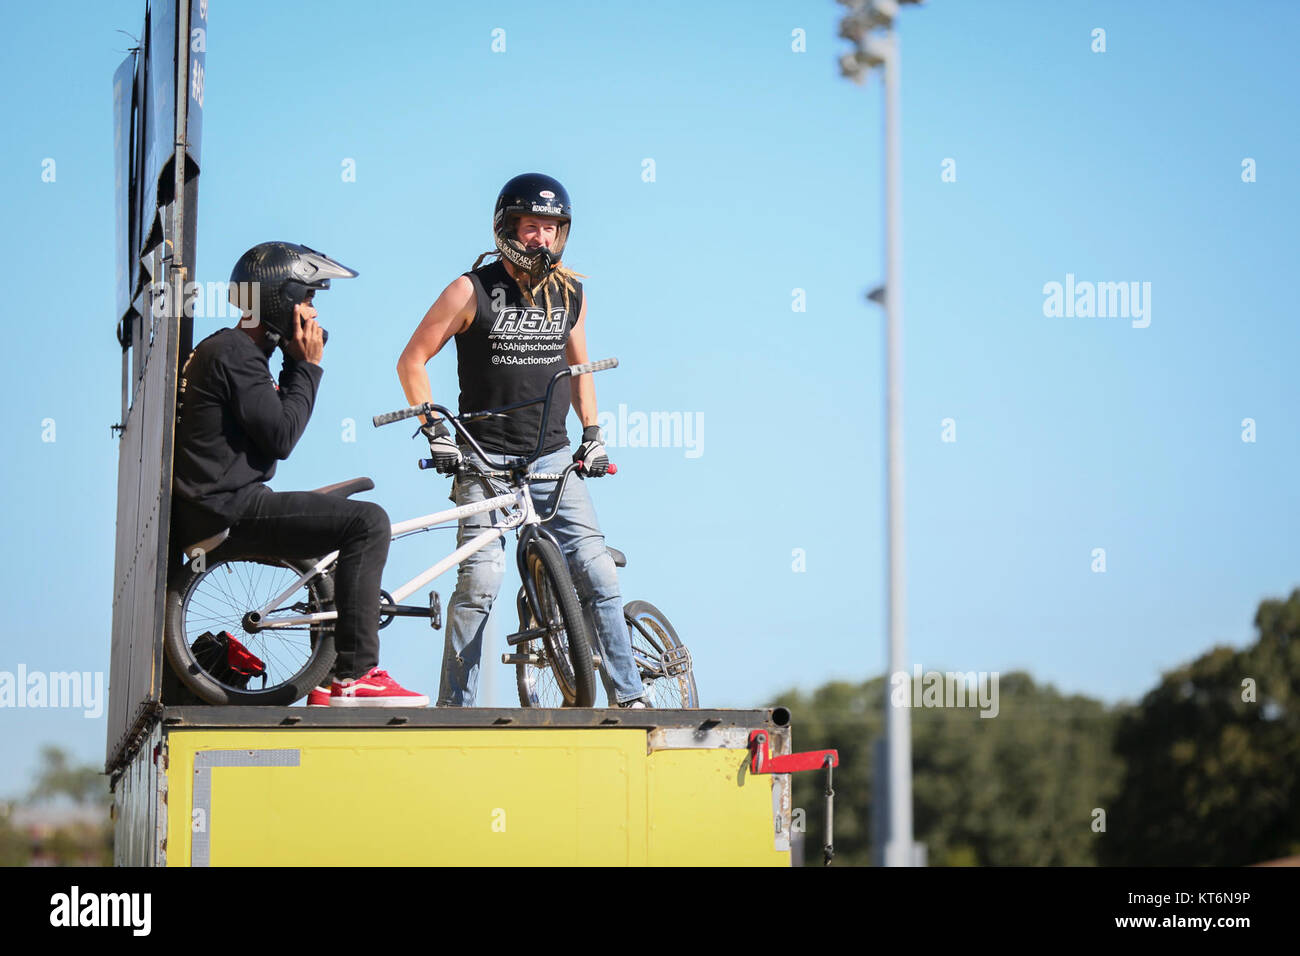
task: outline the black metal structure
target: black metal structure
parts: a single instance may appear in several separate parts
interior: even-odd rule
[[[360,729],[392,727],[458,729],[503,727],[529,729],[588,728],[683,729],[704,736],[711,732],[735,728],[780,730],[788,727],[792,718],[786,707],[742,710],[720,709],[648,709],[642,710],[587,708],[471,708],[449,707],[411,708],[361,708],[238,706],[233,707],[171,706],[162,709],[162,723],[168,727],[264,729],[283,727],[332,729]]]
[[[193,326],[186,314],[184,289],[194,267],[200,138],[204,84],[207,0],[162,0],[146,5],[144,27],[138,46],[114,73],[117,235],[116,332],[122,351],[121,419],[113,428],[121,437],[119,468],[106,769],[112,771],[126,763],[134,742],[146,736],[159,713],[163,662],[162,637],[167,566],[173,436],[179,358],[190,350]]]

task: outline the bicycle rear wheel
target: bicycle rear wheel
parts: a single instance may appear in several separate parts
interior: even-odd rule
[[[314,564],[309,560],[233,558],[215,560],[202,571],[187,567],[166,598],[165,654],[177,679],[204,701],[218,705],[250,704],[287,705],[303,698],[328,675],[335,661],[334,622],[251,631],[245,627],[246,614],[265,606]],[[268,619],[334,610],[333,581],[326,575],[317,575],[290,596],[282,611]]]
[[[699,706],[696,684],[690,655],[664,614],[648,602],[636,600],[627,603],[624,608],[635,661],[645,689],[648,703],[656,709],[693,709]]]
[[[596,693],[596,678],[588,630],[562,554],[551,541],[536,536],[526,543],[525,568],[540,606],[533,609],[525,597],[520,600],[520,620],[525,629],[546,627],[542,636],[519,647],[519,653],[535,655],[538,664],[516,664],[518,690],[522,706],[593,706]]]

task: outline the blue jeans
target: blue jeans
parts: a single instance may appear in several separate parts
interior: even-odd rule
[[[597,630],[595,637],[603,660],[602,677],[610,703],[631,701],[645,693],[633,657],[615,565],[607,550],[585,482],[575,474],[570,476],[556,516],[544,526],[559,543],[580,597],[592,608]],[[505,571],[505,537],[464,558],[459,567],[456,587],[448,606],[446,633],[438,706],[473,706],[488,616],[500,590]],[[484,500],[486,495],[480,482],[457,477],[450,498],[459,506]],[[495,513],[484,513],[460,520],[457,542],[460,546],[493,525]],[[530,473],[561,473],[572,460],[572,451],[565,449],[538,458],[529,468]],[[544,516],[553,507],[559,481],[530,482],[534,506]],[[484,464],[474,453],[462,447],[466,459],[480,466]]]

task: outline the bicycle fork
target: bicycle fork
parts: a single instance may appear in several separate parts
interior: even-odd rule
[[[526,629],[523,612],[527,609],[537,621],[542,621],[541,601],[527,566],[526,556],[528,545],[532,538],[539,537],[548,540],[563,552],[557,540],[542,527],[541,520],[536,511],[529,488],[525,482],[520,497],[521,516],[517,527],[518,541],[516,551],[516,560],[525,597],[525,606],[520,606],[520,631],[506,636],[507,645],[514,647],[545,637],[550,629],[548,624]],[[541,659],[534,653],[507,653],[502,655],[502,663],[508,665],[527,664],[538,665]]]

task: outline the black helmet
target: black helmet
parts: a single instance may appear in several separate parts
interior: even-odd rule
[[[265,327],[272,343],[292,335],[294,306],[305,301],[310,291],[329,288],[331,278],[354,278],[358,273],[321,253],[302,245],[286,242],[265,242],[252,247],[239,258],[231,272],[228,295],[229,301],[244,312],[253,314],[260,324]]]
[[[501,189],[496,202],[493,221],[496,247],[505,259],[528,274],[534,287],[548,278],[561,260],[571,224],[571,203],[566,189],[555,178],[539,173],[527,173],[514,177]],[[518,239],[516,233],[517,217],[529,215],[559,218],[554,247],[529,251]]]

